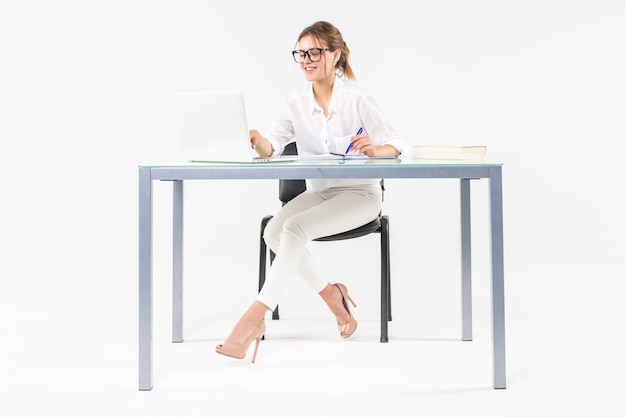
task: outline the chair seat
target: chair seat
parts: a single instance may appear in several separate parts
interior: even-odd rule
[[[336,234],[315,239],[315,241],[335,241],[355,238],[367,235],[373,233],[378,232],[381,226],[380,216],[370,222],[357,228],[344,232]]]

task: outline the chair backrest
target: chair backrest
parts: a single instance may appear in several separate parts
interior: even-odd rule
[[[282,179],[284,180],[279,180],[279,197],[280,201],[284,204],[288,202],[292,199],[306,190],[306,183],[304,179],[292,179],[286,180]],[[298,155],[296,142],[291,142],[285,146],[282,155]]]
[[[302,179],[290,179],[286,180],[279,180],[279,198],[283,205],[290,201],[292,199],[306,190],[306,181]],[[296,155],[298,154],[296,142],[291,142],[286,145],[281,155]],[[381,179],[381,187],[383,191],[383,198],[385,189],[384,184],[384,179]]]

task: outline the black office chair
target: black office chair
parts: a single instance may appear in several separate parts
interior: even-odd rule
[[[391,321],[390,270],[389,225],[388,216],[381,213],[375,219],[368,223],[352,230],[329,236],[322,237],[314,240],[326,242],[351,239],[360,237],[374,233],[380,233],[381,237],[381,334],[380,342],[388,342],[388,321]],[[307,189],[305,180],[293,180],[279,180],[279,198],[283,205]],[[272,214],[262,218],[260,236],[260,257],[258,290],[260,291],[265,282],[267,267],[267,247],[263,238],[264,230],[268,222],[273,218]],[[282,155],[297,155],[297,149],[296,142],[291,142],[285,148]],[[272,315],[272,319],[276,320],[280,319],[278,305]],[[269,250],[270,265],[274,261],[275,254]],[[384,180],[381,180],[381,186],[384,193]]]

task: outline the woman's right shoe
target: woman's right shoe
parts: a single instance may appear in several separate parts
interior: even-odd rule
[[[356,320],[354,318],[346,301],[347,298],[353,306],[356,307],[355,303],[349,295],[347,289],[344,284],[339,283],[333,284],[338,288],[341,293],[342,297],[342,303],[344,307],[350,315],[350,321],[344,325],[339,324],[339,332],[342,338],[346,339],[350,337],[354,332],[356,330],[357,324]]]
[[[243,343],[237,344],[225,342],[216,347],[216,352],[223,355],[239,359],[244,359],[252,341],[256,341],[256,343],[252,359],[252,363],[254,363],[261,338],[264,334],[266,329],[265,322],[263,321],[254,328],[249,336]]]

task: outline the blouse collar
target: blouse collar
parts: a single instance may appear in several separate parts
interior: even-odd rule
[[[341,98],[344,85],[344,81],[341,77],[337,76],[335,78],[330,104],[329,102],[328,113],[330,114],[339,112],[341,107]],[[308,90],[310,107],[311,107],[311,112],[313,115],[316,111],[323,112],[322,108],[319,105],[315,99],[313,91],[313,84],[311,83]]]

